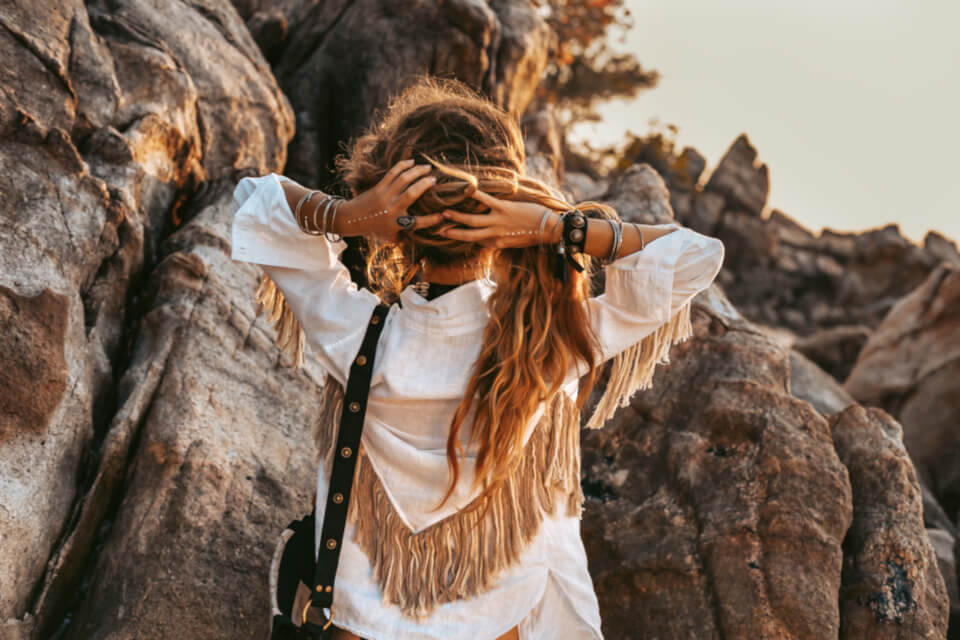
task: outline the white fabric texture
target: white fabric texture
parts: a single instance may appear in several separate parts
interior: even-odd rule
[[[497,285],[487,278],[468,282],[428,302],[408,286],[387,314],[376,353],[362,441],[366,453],[397,513],[415,533],[463,508],[476,496],[472,491],[474,450],[469,449],[457,488],[443,510],[431,511],[443,496],[448,482],[446,443],[450,421],[467,385],[488,317],[485,302]],[[559,506],[524,552],[520,562],[502,573],[493,588],[472,598],[438,605],[422,624],[404,616],[398,607],[382,602],[367,556],[352,540],[355,525],[347,525],[337,576],[334,623],[370,640],[492,640],[518,624],[521,640],[602,639],[598,604],[588,570],[578,519]],[[283,175],[241,179],[234,193],[235,213],[232,230],[232,259],[260,264],[280,289],[304,330],[308,348],[334,378],[344,384],[378,296],[355,285],[338,257],[347,244],[303,233],[297,226],[281,186]],[[722,241],[670,222],[675,231],[647,243],[645,248],[606,265],[606,292],[587,301],[593,326],[602,346],[602,361],[612,358],[664,324],[679,308],[716,279],[725,255]],[[319,464],[317,480],[317,545],[326,501],[329,470]],[[571,369],[563,390],[575,398],[580,371]],[[527,437],[541,415],[544,405],[529,424]],[[465,447],[469,428],[462,429]]]

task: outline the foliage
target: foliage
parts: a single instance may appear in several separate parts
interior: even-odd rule
[[[633,54],[614,53],[609,44],[614,31],[619,30],[622,36],[633,24],[630,10],[624,6],[624,0],[533,0],[557,36],[557,41],[544,78],[538,89],[538,102],[555,105],[560,115],[561,129],[565,130],[577,122],[600,119],[594,108],[598,102],[615,98],[634,98],[638,91],[656,86],[660,75],[654,70],[646,70]]]

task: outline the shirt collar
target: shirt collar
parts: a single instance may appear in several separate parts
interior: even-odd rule
[[[431,300],[426,299],[416,292],[412,285],[408,285],[400,294],[403,314],[422,327],[439,328],[450,328],[485,324],[488,314],[485,303],[497,286],[493,280],[487,277],[482,277],[463,284]]]

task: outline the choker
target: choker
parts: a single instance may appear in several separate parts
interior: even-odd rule
[[[461,285],[458,284],[445,284],[433,283],[426,281],[418,281],[412,285],[415,291],[421,296],[428,300],[430,300]]]

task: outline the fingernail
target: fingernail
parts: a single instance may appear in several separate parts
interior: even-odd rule
[[[447,218],[451,217],[450,216],[450,212],[446,210],[445,209],[442,213],[443,216]]]

